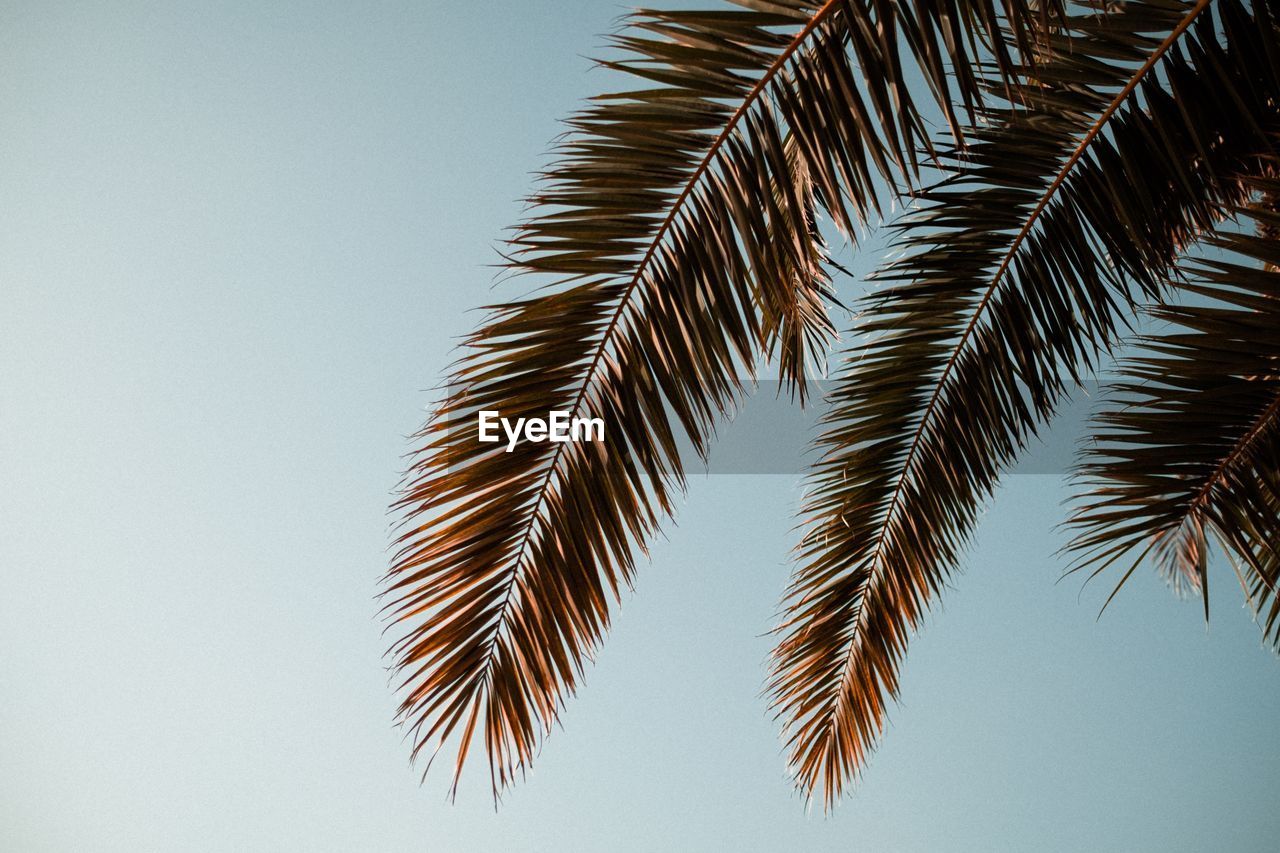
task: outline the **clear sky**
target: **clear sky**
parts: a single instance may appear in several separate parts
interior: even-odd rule
[[[770,625],[787,574],[796,476],[695,477],[686,505],[620,611],[613,636],[530,775],[494,813],[480,764],[448,806],[443,775],[420,785],[396,730],[373,594],[386,561],[389,492],[456,338],[472,327],[492,293],[493,242],[513,219],[562,113],[608,82],[586,62],[623,7],[595,0],[456,3],[0,4],[0,787],[0,851],[427,851],[444,853],[650,851],[1266,851],[1280,835],[1279,660],[1263,648],[1229,573],[1217,571],[1212,626],[1147,573],[1137,576],[1099,623],[1094,619],[1107,587],[1058,580],[1062,483],[1056,476],[1015,476],[986,517],[963,574],[908,655],[901,707],[859,788],[831,817],[807,813],[790,789],[776,732],[760,695]]]

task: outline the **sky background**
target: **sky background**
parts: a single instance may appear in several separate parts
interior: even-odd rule
[[[0,4],[0,732],[0,851],[744,851],[1267,851],[1280,834],[1279,660],[1263,648],[1230,573],[1216,571],[1211,626],[1149,573],[1139,573],[1100,622],[1094,619],[1109,587],[1059,579],[1063,482],[1058,476],[1013,476],[985,518],[961,576],[908,654],[901,705],[862,783],[831,817],[809,812],[791,791],[775,727],[760,696],[776,602],[785,582],[800,484],[795,476],[701,476],[619,612],[613,634],[530,775],[494,813],[482,765],[466,775],[456,806],[445,803],[445,774],[420,784],[396,729],[373,593],[386,564],[389,493],[456,339],[477,321],[476,306],[519,291],[492,287],[493,242],[513,220],[562,114],[610,82],[586,61],[623,9],[613,2]]]

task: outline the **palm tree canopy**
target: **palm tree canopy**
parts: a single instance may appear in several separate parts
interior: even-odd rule
[[[513,274],[534,274],[539,286],[530,296],[497,306],[465,343],[448,390],[421,434],[397,507],[402,514],[397,550],[385,583],[387,617],[400,627],[393,657],[415,756],[455,742],[454,783],[477,737],[489,758],[495,795],[528,765],[609,624],[610,609],[635,572],[634,558],[669,513],[685,476],[678,446],[681,436],[705,455],[717,423],[745,392],[740,374],[773,359],[803,400],[806,372],[822,362],[835,334],[827,306],[833,265],[820,216],[851,241],[897,194],[914,197],[914,209],[894,225],[905,254],[878,277],[890,286],[866,300],[819,446],[798,566],[786,599],[771,685],[799,786],[831,803],[864,763],[897,685],[897,667],[909,634],[957,561],[980,506],[1031,434],[1054,413],[1071,382],[1090,371],[1123,331],[1126,317],[1169,292],[1168,279],[1184,249],[1248,203],[1280,129],[1280,48],[1269,2],[1133,0],[1108,11],[1008,0],[740,0],[733,9],[639,13],[612,40],[618,56],[601,64],[636,80],[637,89],[598,97],[570,120],[551,167],[540,177],[530,217],[513,231],[505,256]],[[1195,509],[1213,513],[1213,530],[1248,563],[1257,599],[1274,574],[1257,508],[1276,508],[1274,481],[1246,471],[1268,460],[1258,431],[1239,475],[1259,482],[1248,511],[1226,499]],[[521,443],[507,448],[476,441],[478,411],[544,417],[550,409],[603,420],[607,443]],[[933,135],[928,116],[937,111],[948,130]],[[1097,525],[1089,547],[1109,547]],[[1154,499],[1116,490],[1118,502]]]

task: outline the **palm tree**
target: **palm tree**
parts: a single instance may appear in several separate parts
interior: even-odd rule
[[[853,242],[899,198],[907,212],[888,221],[899,252],[875,276],[883,285],[863,300],[838,366],[803,510],[804,530],[774,652],[770,688],[799,788],[831,805],[864,765],[881,731],[908,637],[943,588],[998,481],[1083,379],[1132,348],[1080,471],[1081,500],[1071,520],[1079,569],[1123,565],[1120,583],[1147,558],[1206,597],[1206,553],[1215,540],[1235,566],[1269,641],[1280,646],[1280,373],[1277,143],[1280,132],[1280,41],[1271,0],[1139,0],[1093,5],[1051,0],[737,0],[734,9],[635,13],[611,40],[618,57],[601,64],[636,81],[632,90],[599,96],[574,116],[505,251],[511,272],[536,276],[533,294],[498,306],[466,341],[402,485],[397,551],[384,586],[412,754],[455,749],[454,784],[477,738],[487,752],[495,796],[526,768],[609,625],[610,610],[683,483],[680,436],[705,455],[716,424],[745,394],[758,364],[772,363],[800,403],[833,344],[830,235]],[[562,410],[608,423],[608,442],[480,444],[474,424],[481,409],[521,418]],[[1129,335],[1145,316],[1154,336]]]

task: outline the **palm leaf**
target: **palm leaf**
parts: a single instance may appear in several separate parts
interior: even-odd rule
[[[495,307],[452,370],[448,394],[423,430],[397,506],[404,519],[384,589],[399,638],[391,649],[414,755],[457,741],[454,785],[475,737],[487,748],[495,794],[527,766],[608,625],[611,604],[633,577],[635,548],[644,548],[684,480],[677,434],[704,453],[715,422],[742,393],[740,377],[772,346],[792,382],[801,383],[807,354],[829,331],[817,301],[815,203],[847,232],[877,211],[883,188],[913,173],[915,151],[928,148],[923,119],[912,101],[908,67],[919,69],[954,125],[950,101],[977,104],[976,56],[989,50],[1007,71],[1015,61],[1002,41],[1004,20],[1014,21],[1018,44],[1035,43],[1024,30],[1036,16],[1023,0],[1005,0],[999,17],[989,0],[742,0],[737,10],[640,12],[613,41],[622,57],[603,64],[636,80],[638,89],[599,97],[575,117],[534,197],[532,216],[515,230],[508,252],[512,271],[537,275],[543,287],[527,298]],[[522,444],[513,451],[476,441],[476,413],[486,409],[514,419],[560,410],[607,423],[606,443]]]
[[[1235,0],[1180,2],[1127,2],[1111,14],[1072,17],[1008,96],[1012,102],[989,101],[968,149],[950,151],[954,172],[920,194],[921,207],[899,226],[902,257],[878,276],[891,286],[867,300],[844,373],[836,382],[804,508],[808,521],[775,652],[770,693],[785,726],[790,766],[802,790],[832,803],[862,766],[882,729],[908,638],[946,583],[985,500],[1039,425],[1051,415],[1072,382],[1087,372],[1133,306],[1159,294],[1163,274],[1182,247],[1243,195],[1238,177],[1269,147],[1280,101],[1280,65],[1269,3],[1256,3],[1253,12]]]
[[[1158,306],[1152,314],[1170,324],[1168,331],[1145,340],[1146,353],[1127,362],[1126,376],[1109,388],[1110,406],[1097,417],[1097,429],[1080,467],[1081,503],[1070,524],[1076,533],[1070,546],[1081,558],[1075,569],[1091,568],[1095,575],[1119,561],[1131,560],[1115,590],[1149,554],[1171,582],[1202,593],[1208,616],[1207,562],[1210,540],[1215,540],[1241,569],[1247,596],[1259,614],[1266,638],[1280,649],[1280,455],[1280,246],[1272,237],[1223,230],[1212,242],[1228,259],[1198,262],[1178,285],[1200,304],[1184,307]],[[1280,212],[1253,206],[1238,213],[1262,235],[1280,226]],[[1250,183],[1265,195],[1280,192],[1280,180],[1260,178]]]

